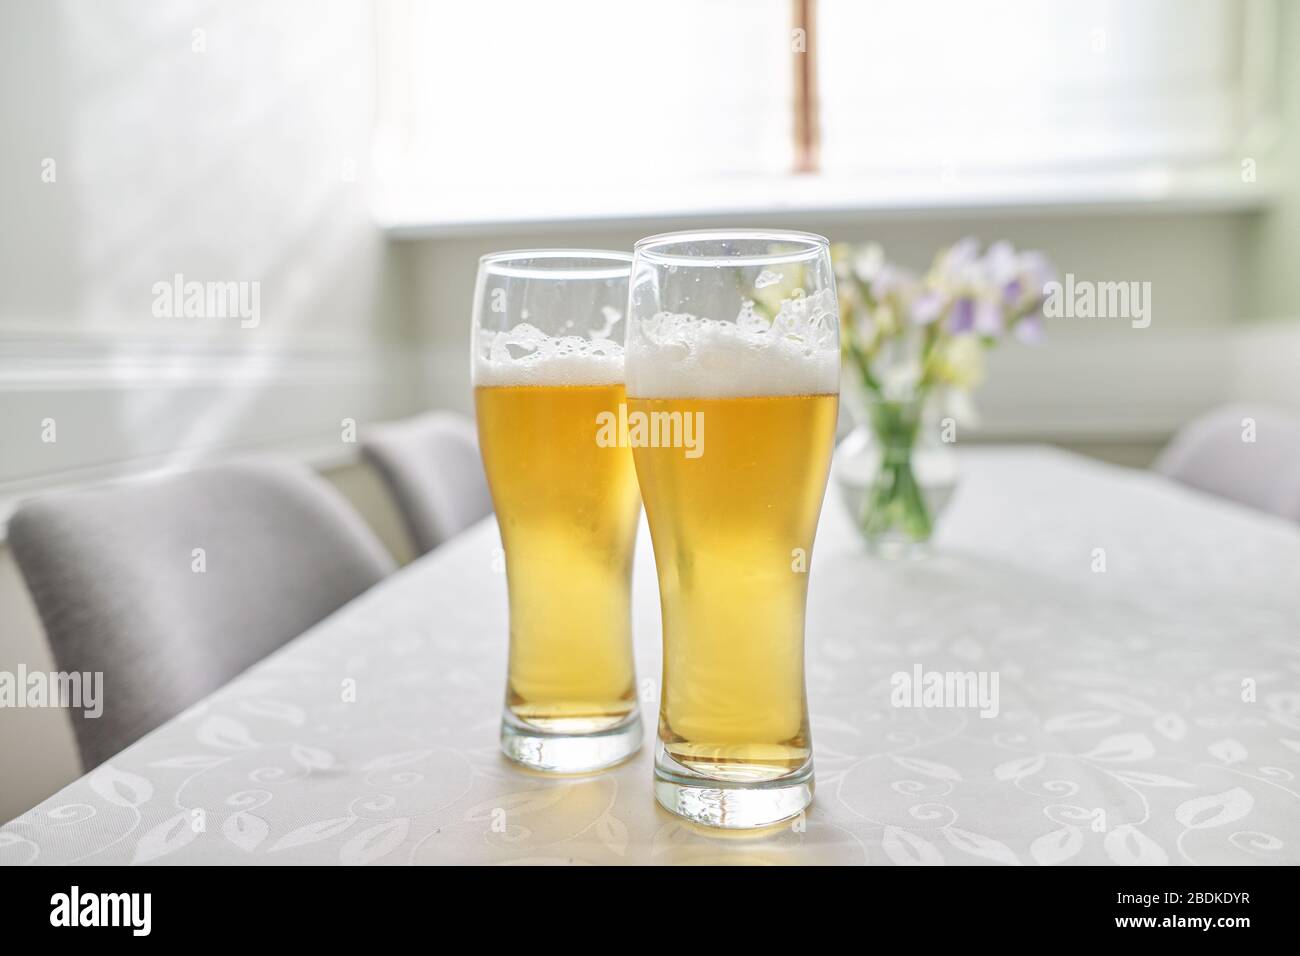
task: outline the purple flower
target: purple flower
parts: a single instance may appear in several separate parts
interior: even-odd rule
[[[965,237],[956,243],[942,255],[940,262],[940,272],[947,276],[957,276],[965,273],[971,265],[978,261],[979,243],[975,237]]]
[[[1020,268],[1019,260],[1014,248],[1009,242],[1003,240],[993,244],[988,250],[984,259],[984,270],[994,286],[1003,286],[1017,278]]]
[[[980,335],[994,337],[1001,335],[1003,331],[1004,318],[1001,304],[995,301],[986,299],[980,299],[975,303],[973,325],[976,332]]]
[[[1048,283],[1055,280],[1057,276],[1055,268],[1050,261],[1042,252],[1034,251],[1028,251],[1020,255],[1019,269],[1025,285],[1032,293],[1035,298],[1040,298],[1044,296],[1044,286]]]
[[[1028,344],[1037,344],[1043,340],[1045,333],[1044,321],[1042,315],[1036,312],[1024,316],[1015,324],[1014,333],[1021,342]]]
[[[1003,300],[1006,304],[1013,306],[1019,302],[1023,294],[1023,284],[1019,278],[1014,278],[1003,286],[1002,292]]]
[[[894,292],[905,288],[915,282],[914,277],[908,270],[897,267],[888,263],[883,263],[879,268],[870,286],[873,298],[879,301]]]
[[[941,292],[931,290],[923,293],[914,300],[911,305],[911,318],[914,323],[920,325],[928,325],[935,321],[941,315],[945,305],[945,298]]]
[[[974,325],[975,301],[969,297],[964,297],[954,302],[948,321],[948,328],[954,335],[970,331]]]

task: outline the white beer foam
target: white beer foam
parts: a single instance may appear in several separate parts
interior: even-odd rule
[[[475,386],[546,386],[623,384],[624,379],[624,353],[621,345],[606,338],[585,339],[577,336],[549,336],[530,324],[523,323],[503,333],[478,329],[473,373]]]
[[[640,398],[709,398],[830,394],[839,393],[840,357],[836,334],[838,311],[832,291],[825,290],[810,297],[786,300],[772,321],[756,314],[748,302],[735,322],[722,322],[686,314],[661,313],[639,323],[637,344],[627,358],[627,394]]]

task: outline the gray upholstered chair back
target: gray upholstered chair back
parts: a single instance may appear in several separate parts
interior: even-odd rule
[[[97,719],[72,710],[74,728],[85,768],[92,768],[220,686],[386,576],[393,561],[346,501],[309,469],[291,462],[265,461],[224,465],[37,499],[22,506],[10,521],[10,543],[40,614],[59,670],[103,673],[103,712]]]
[[[1184,484],[1291,520],[1300,521],[1300,419],[1275,410],[1242,406],[1230,406],[1213,411],[1184,427],[1160,455],[1154,466],[1157,471]]]
[[[478,448],[475,427],[469,420],[449,412],[432,412],[401,422],[372,426],[363,434],[362,451],[388,485],[408,528],[417,555],[428,552],[492,512],[492,505]]]

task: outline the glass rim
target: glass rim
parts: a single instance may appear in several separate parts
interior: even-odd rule
[[[529,278],[559,280],[583,279],[595,281],[630,277],[633,256],[629,253],[613,250],[566,248],[532,248],[500,251],[486,254],[479,258],[480,273],[511,278]],[[546,266],[546,260],[587,260],[592,266]]]
[[[804,231],[772,229],[697,229],[656,234],[639,240],[634,247],[635,258],[663,264],[695,266],[749,266],[799,262],[818,257],[829,251],[829,239],[818,234]],[[765,252],[729,255],[702,255],[659,251],[664,247],[695,242],[712,241],[761,241],[786,242],[799,247],[788,252]]]

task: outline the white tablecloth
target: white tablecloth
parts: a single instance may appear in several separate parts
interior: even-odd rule
[[[650,784],[659,649],[657,588],[644,528],[636,567],[636,638],[648,742],[636,760],[603,775],[558,780],[523,772],[500,757],[496,746],[506,653],[506,597],[492,521],[400,572],[181,716],[0,830],[0,862],[430,863],[434,862],[759,863],[1219,863],[1300,863],[1300,529],[1172,485],[1158,478],[1043,449],[967,452],[963,480],[940,534],[938,555],[928,562],[890,564],[866,556],[832,487],[829,491],[812,567],[807,671],[818,793],[806,820],[754,835],[720,835],[681,824],[654,804]],[[1001,712],[991,719],[970,710],[892,707],[891,674],[926,670],[997,673]]]

